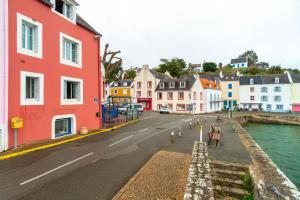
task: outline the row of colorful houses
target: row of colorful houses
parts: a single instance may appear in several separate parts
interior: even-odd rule
[[[132,101],[136,103],[142,103],[145,110],[160,111],[161,106],[167,105],[171,113],[187,113],[196,114],[220,111],[222,107],[221,93],[220,84],[215,81],[209,80],[205,78],[201,78],[198,76],[189,76],[178,78],[173,78],[168,72],[162,73],[149,69],[149,65],[145,65],[140,69],[138,70],[137,75],[134,80],[123,80],[112,82],[107,90],[110,91],[109,96],[114,98],[114,102]]]
[[[160,73],[150,69],[147,64],[138,70],[135,80],[125,80],[114,82],[110,84],[111,91],[110,95],[127,96],[134,102],[143,103],[145,110],[159,111],[162,106],[167,105],[172,113],[196,113],[194,114],[214,112],[222,110],[231,110],[236,109],[250,111],[283,112],[296,112],[300,111],[300,75],[292,74],[285,72],[285,74],[277,75],[255,76],[243,76],[238,72],[235,74],[223,74],[222,71],[219,75],[211,76],[213,75],[190,76],[178,78],[174,78],[168,73]],[[126,86],[122,84],[127,83]],[[122,93],[124,91],[127,93]]]
[[[14,0],[0,0],[0,7],[0,115],[0,152],[14,147],[14,139],[17,139],[18,145],[49,139],[54,139],[74,134],[84,127],[90,130],[102,128],[101,113],[102,89],[102,77],[100,65],[100,42],[101,34],[92,27],[80,16],[76,12],[77,3],[73,0],[28,0],[24,1]],[[12,126],[13,118],[19,123],[16,136]]]

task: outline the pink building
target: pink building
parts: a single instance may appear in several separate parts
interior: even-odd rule
[[[24,1],[14,0],[2,0],[0,4],[0,85],[0,150],[6,150],[13,147],[14,135],[11,126],[11,119],[18,116],[24,120],[24,127],[18,130],[18,145],[48,139],[54,139],[74,134],[82,127],[86,127],[90,130],[101,128],[101,93],[100,48],[100,41],[101,35],[76,13],[77,2],[73,0],[28,0]]]

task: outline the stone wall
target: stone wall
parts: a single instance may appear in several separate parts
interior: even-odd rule
[[[247,123],[248,122],[255,123],[272,124],[291,125],[300,125],[300,118],[295,116],[279,116],[273,115],[275,116],[259,115],[244,115],[246,116],[241,116],[236,118],[237,121],[241,124]]]
[[[194,143],[192,155],[192,160],[190,164],[189,173],[185,192],[184,196],[184,200],[196,200],[201,199],[210,200],[214,200],[213,192],[213,188],[211,179],[210,168],[208,160],[208,156],[207,147],[206,143],[200,143],[199,141],[195,141]]]

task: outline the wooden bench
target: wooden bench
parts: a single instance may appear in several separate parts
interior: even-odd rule
[[[216,142],[216,146],[219,146],[221,137],[221,134],[220,127],[214,127],[212,126],[208,134],[209,141],[208,142],[208,146],[213,139]]]

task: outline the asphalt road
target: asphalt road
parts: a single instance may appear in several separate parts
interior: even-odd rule
[[[93,136],[74,142],[53,148],[33,153],[20,157],[4,161],[0,161],[0,199],[28,199],[33,200],[56,199],[111,199],[119,190],[143,165],[153,154],[162,149],[179,152],[187,153],[191,153],[193,141],[199,140],[199,127],[194,127],[190,129],[188,124],[192,117],[184,115],[162,115],[152,112],[145,112],[142,117],[142,121],[105,134]],[[224,115],[224,121],[215,125],[221,127],[223,134],[220,147],[209,146],[209,156],[212,159],[250,163],[250,157],[237,137],[228,124]],[[204,115],[202,116],[197,116],[203,126],[203,135],[204,141],[207,140],[207,132],[210,125],[216,121],[215,115]],[[175,132],[174,142],[170,140],[170,133],[173,129]],[[177,136],[179,126],[182,126],[182,137]],[[207,118],[206,122],[203,121]]]

